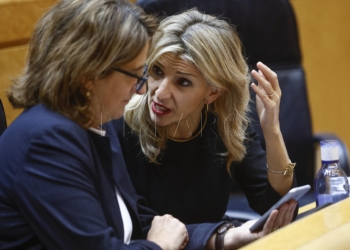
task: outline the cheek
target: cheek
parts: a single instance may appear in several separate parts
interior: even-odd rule
[[[199,93],[193,93],[189,94],[180,94],[176,99],[176,101],[178,105],[178,108],[182,110],[187,113],[191,113],[196,111],[200,109],[201,110],[203,106],[203,100],[205,99],[204,95],[200,95]]]
[[[109,97],[105,99],[108,100],[110,108],[113,109],[114,109],[120,106],[120,105],[123,101],[129,94],[126,93],[125,89],[121,88],[115,88],[111,89],[105,94]]]
[[[156,88],[157,90],[158,84],[157,86],[156,81],[152,80],[148,80],[148,90],[151,95],[154,95]]]

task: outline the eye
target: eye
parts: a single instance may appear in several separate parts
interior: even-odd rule
[[[152,69],[152,73],[157,76],[160,76],[164,73],[162,71],[158,66],[154,65]]]
[[[180,86],[187,87],[192,86],[192,82],[185,78],[179,78],[177,82]]]

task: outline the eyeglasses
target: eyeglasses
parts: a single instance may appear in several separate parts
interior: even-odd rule
[[[144,68],[144,70],[142,76],[140,77],[134,74],[119,68],[111,68],[114,70],[120,72],[124,74],[135,78],[139,80],[137,81],[136,86],[136,92],[140,91],[145,83],[148,79],[148,67],[145,63]]]

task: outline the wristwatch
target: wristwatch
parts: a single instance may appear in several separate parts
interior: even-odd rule
[[[231,223],[226,222],[217,229],[217,232],[215,242],[215,250],[224,250],[224,239],[225,235],[230,228],[234,227],[235,226]]]

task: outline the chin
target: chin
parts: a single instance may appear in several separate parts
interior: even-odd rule
[[[172,123],[168,120],[167,119],[167,118],[158,117],[154,114],[151,114],[151,119],[154,125],[155,123],[157,127],[158,126],[164,127],[169,125],[170,124]]]
[[[124,112],[121,112],[119,113],[112,118],[114,119],[118,119],[122,117]]]
[[[124,109],[121,110],[117,111],[116,111],[112,114],[111,119],[112,120],[118,119],[122,117],[124,113]]]

